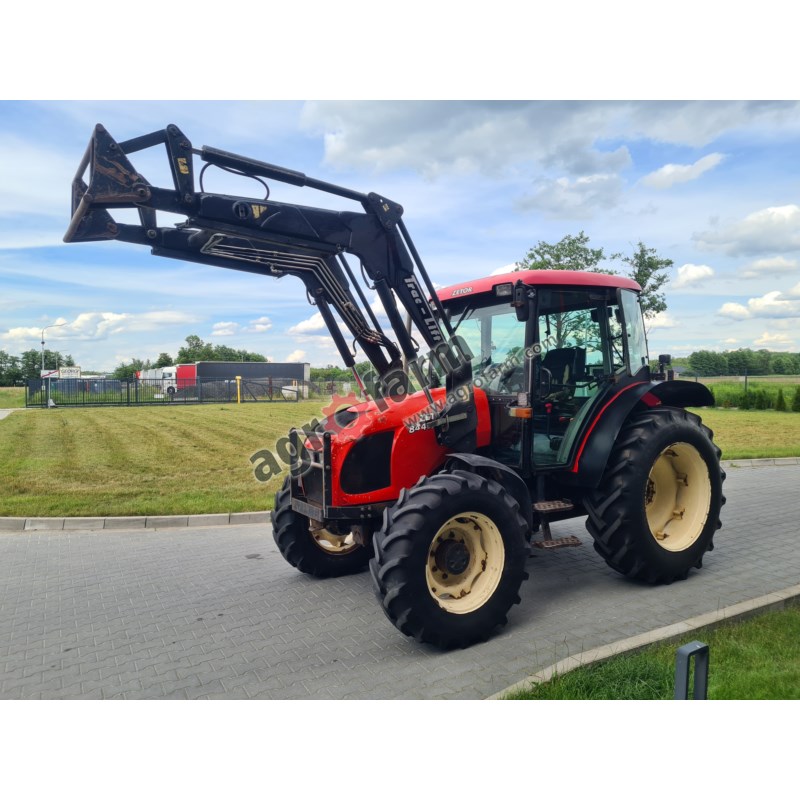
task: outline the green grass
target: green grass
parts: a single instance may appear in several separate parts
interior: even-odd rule
[[[263,510],[271,507],[282,476],[264,484],[255,480],[250,455],[272,445],[294,425],[300,425],[319,415],[322,400],[297,403],[278,403],[175,406],[37,409],[11,415],[0,422],[0,516],[93,516],[208,513]],[[800,414],[701,408],[698,412],[712,429],[725,458],[800,456]]]
[[[261,448],[270,447],[292,427],[318,416],[322,402],[308,402],[202,406],[33,410],[0,420],[0,516],[97,516],[175,514],[251,511],[269,509],[283,477],[264,483],[256,481],[249,457]]]
[[[672,699],[674,692],[675,654],[678,647],[697,639],[709,645],[710,662],[708,692],[709,699],[800,699],[800,607],[777,612],[771,612],[739,622],[726,624],[713,630],[696,631],[683,637],[680,641],[654,646],[633,654],[620,656],[557,676],[549,682],[508,695],[506,699],[567,699],[578,700],[601,699]]]
[[[800,414],[785,413],[773,411],[746,411],[731,409],[704,409],[692,409],[714,433],[714,440],[721,449],[725,459],[792,457],[800,455]]]
[[[25,387],[0,387],[0,408],[22,408],[25,404]]]

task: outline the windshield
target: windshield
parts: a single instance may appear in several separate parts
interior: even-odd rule
[[[524,390],[524,369],[525,323],[518,321],[515,311],[506,300],[500,303],[493,297],[481,303],[474,297],[463,306],[447,309],[456,333],[463,338],[473,354],[472,365],[474,386],[496,394],[512,394]]]

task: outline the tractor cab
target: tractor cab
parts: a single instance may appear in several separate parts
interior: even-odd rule
[[[599,274],[558,271],[523,271],[448,288],[439,294],[454,328],[472,350],[473,385],[486,392],[490,404],[493,435],[487,455],[526,474],[572,465],[582,434],[609,396],[617,394],[625,383],[649,379],[647,345],[638,294],[641,288],[629,279]]]

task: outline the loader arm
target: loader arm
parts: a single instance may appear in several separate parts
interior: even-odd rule
[[[408,376],[403,367],[404,361],[430,397],[428,377],[418,363],[421,355],[430,358],[444,372],[451,402],[440,414],[442,424],[449,429],[451,420],[458,426],[455,438],[469,444],[476,425],[469,350],[453,330],[402,219],[402,206],[376,193],[365,194],[309,177],[301,173],[210,147],[195,149],[176,125],[117,144],[102,125],[97,125],[72,185],[72,219],[63,240],[67,242],[118,240],[151,247],[152,254],[269,276],[295,275],[303,281],[310,302],[318,309],[345,364],[355,372],[355,355],[337,321],[335,314],[376,370],[381,396],[402,397],[408,390]],[[306,187],[360,203],[363,211],[340,211],[201,191],[195,187],[194,156],[210,165],[249,177]],[[174,186],[168,188],[154,187],[134,168],[127,156],[145,148],[165,146]],[[381,327],[346,259],[347,253],[358,259],[364,276],[379,297],[395,336],[391,340]],[[117,223],[110,213],[116,208],[137,208],[140,224]],[[157,225],[158,211],[182,215],[187,220],[170,228]],[[420,354],[420,346],[404,324],[399,306],[405,309],[429,352]]]

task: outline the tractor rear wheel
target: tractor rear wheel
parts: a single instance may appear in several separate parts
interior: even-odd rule
[[[275,498],[275,507],[271,515],[274,541],[285,560],[300,571],[316,577],[336,577],[359,572],[367,567],[371,554],[370,549],[359,544],[350,532],[341,532],[322,527],[312,530],[309,518],[294,511],[291,505],[290,481],[288,477]]]
[[[443,648],[464,647],[487,639],[496,628],[505,624],[507,611],[521,599],[518,594],[522,581],[528,577],[524,569],[528,553],[527,526],[516,501],[498,482],[462,470],[423,478],[414,487],[402,491],[396,504],[385,512],[383,527],[373,538],[375,556],[369,564],[375,589],[385,614],[400,631],[414,638]]]
[[[627,577],[653,584],[685,579],[692,567],[701,568],[704,554],[713,548],[713,535],[721,527],[720,512],[725,500],[721,490],[725,474],[720,465],[720,450],[713,443],[711,430],[702,424],[699,417],[680,408],[663,407],[652,409],[634,417],[623,428],[613,449],[600,487],[583,501],[588,513],[586,525],[594,540],[594,547],[610,566]]]

